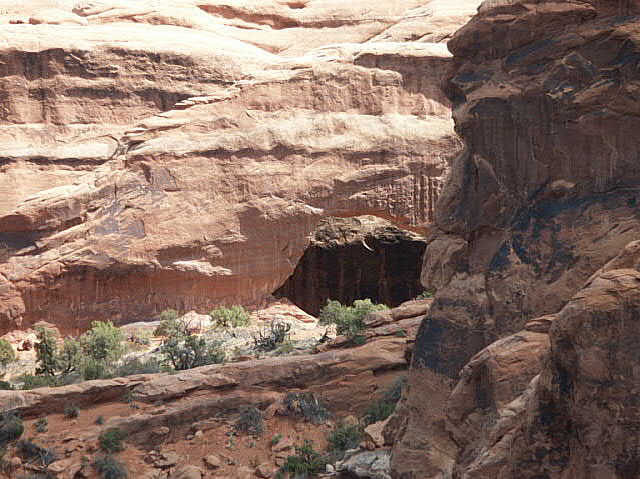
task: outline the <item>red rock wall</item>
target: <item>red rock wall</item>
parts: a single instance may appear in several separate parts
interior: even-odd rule
[[[614,356],[583,368],[599,367],[597,397],[603,410],[624,411],[626,424],[635,421],[635,360],[626,356],[624,345],[613,346],[613,338],[622,333],[632,344],[635,340],[634,316],[625,316],[625,304],[633,304],[633,271],[605,279],[611,290],[591,304],[588,279],[640,234],[640,177],[637,127],[638,5],[634,2],[543,1],[485,2],[477,16],[456,34],[448,45],[455,56],[448,89],[453,104],[456,129],[465,141],[465,150],[456,161],[436,208],[435,222],[440,233],[425,255],[422,284],[437,291],[436,299],[421,328],[414,351],[412,376],[417,387],[410,388],[404,406],[408,420],[395,446],[392,460],[395,477],[536,478],[636,477],[640,472],[631,460],[632,442],[618,438],[630,432],[615,417],[599,412],[586,391],[597,386],[582,371],[581,361],[601,361],[591,355],[594,342]],[[529,320],[563,310],[551,332],[551,361],[535,368],[543,374],[526,389],[520,381],[510,408],[496,408],[476,397],[470,420],[448,409],[456,397],[441,393],[430,395],[435,386],[453,391],[460,376],[466,381],[469,358],[494,341],[522,330]],[[493,380],[478,372],[479,391],[489,395]],[[509,414],[521,414],[533,419],[524,426],[507,421]],[[488,436],[469,441],[471,430],[486,425]],[[581,313],[569,314],[575,301],[582,302]],[[611,431],[611,444],[597,431]],[[531,357],[540,364],[539,351],[531,350]],[[565,306],[587,284],[587,289]]]
[[[405,227],[421,228],[432,221],[435,199],[461,142],[453,130],[449,101],[439,86],[452,56],[440,41],[467,20],[477,1],[463,2],[452,11],[426,0],[379,2],[310,2],[297,9],[279,1],[216,6],[185,2],[177,6],[143,1],[81,2],[72,10],[67,1],[39,0],[28,8],[8,7],[0,13],[0,87],[0,242],[5,246],[0,271],[0,331],[27,326],[43,318],[71,332],[98,318],[122,322],[148,319],[167,307],[205,312],[219,304],[258,303],[280,286],[293,271],[317,222],[326,215],[376,214]]]

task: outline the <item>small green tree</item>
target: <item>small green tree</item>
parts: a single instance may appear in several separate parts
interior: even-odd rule
[[[166,319],[168,320],[161,321],[160,325],[154,330],[154,336],[160,336],[170,338],[180,338],[189,335],[189,330],[188,325],[186,321],[182,319]]]
[[[161,312],[158,316],[160,320],[161,321],[174,320],[179,318],[180,317],[180,313],[176,310],[172,309],[166,309]]]
[[[222,363],[226,359],[226,355],[221,347],[221,343],[216,341],[209,341],[204,337],[200,337],[193,335],[178,339],[171,338],[165,342],[161,348],[161,352],[165,357],[167,362],[176,370],[184,370],[206,365]]]
[[[264,431],[264,415],[257,407],[249,407],[242,411],[235,425],[235,430],[243,433],[255,435],[261,435]]]
[[[112,377],[111,369],[106,361],[100,360],[87,356],[83,356],[79,367],[81,375],[86,380],[106,379]]]
[[[106,362],[110,362],[118,360],[124,352],[124,347],[123,343],[124,339],[122,332],[109,321],[106,322],[94,321],[90,330],[81,336],[79,340],[85,355],[98,361]]]
[[[4,367],[16,360],[16,355],[14,350],[9,341],[4,339],[0,339],[0,365]]]
[[[160,324],[154,331],[154,336],[171,337],[175,338],[189,335],[188,325],[186,321],[180,317],[182,315],[177,311],[172,309],[168,309],[163,311],[159,314]]]
[[[102,479],[127,479],[129,476],[127,469],[126,464],[109,454],[107,454],[97,458],[93,463],[93,467]]]
[[[344,455],[345,451],[359,447],[360,442],[363,436],[363,428],[358,424],[348,424],[342,421],[338,421],[338,422],[332,431],[327,435],[328,449],[336,455],[340,460]]]
[[[99,445],[102,450],[108,453],[114,453],[124,451],[126,447],[125,441],[127,437],[127,432],[119,428],[108,428],[99,435]]]
[[[365,411],[363,415],[362,420],[365,426],[387,419],[394,411],[397,403],[401,397],[403,388],[406,382],[406,377],[401,377],[376,401],[369,406]]]
[[[305,440],[303,444],[295,447],[296,454],[292,456],[288,456],[284,465],[282,466],[281,471],[288,474],[290,478],[306,479],[322,473],[326,470],[326,465],[330,463],[330,458],[314,450],[312,442]]]
[[[37,361],[36,374],[48,376],[54,376],[59,367],[57,351],[58,351],[58,337],[56,333],[53,329],[45,327],[39,327],[37,330],[37,342],[35,346]]]
[[[65,375],[77,370],[82,362],[83,357],[82,352],[82,346],[78,340],[71,338],[65,338],[62,348],[58,357],[58,367]]]
[[[231,328],[248,326],[250,322],[250,314],[243,306],[235,305],[228,308],[222,306],[212,310],[209,314],[216,327]]]
[[[5,445],[10,442],[18,439],[24,433],[24,428],[22,420],[14,413],[10,411],[0,414],[0,448],[4,448]]]
[[[319,323],[324,325],[335,324],[336,328],[338,334],[343,334],[352,341],[357,342],[366,327],[365,320],[370,313],[377,311],[388,309],[386,305],[372,303],[371,299],[355,300],[352,306],[343,305],[338,301],[332,300],[328,300],[326,306],[321,309],[319,316]]]

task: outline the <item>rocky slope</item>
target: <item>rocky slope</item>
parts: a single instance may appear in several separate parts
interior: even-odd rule
[[[455,7],[443,1],[344,2],[336,0],[275,1],[185,0],[174,2],[100,0],[91,2],[38,0],[25,7],[6,0],[0,4],[0,88],[0,141],[3,145],[0,164],[0,330],[4,331],[46,319],[71,332],[94,319],[111,319],[117,322],[144,320],[167,307],[205,312],[220,303],[257,303],[278,288],[293,271],[318,221],[326,215],[376,214],[412,229],[431,222],[435,201],[452,158],[461,146],[450,117],[450,103],[439,86],[452,57],[442,42],[474,12],[477,1],[456,2]]]
[[[637,122],[639,3],[631,1],[525,1],[487,1],[476,16],[448,44],[455,57],[448,87],[458,131],[465,141],[465,151],[457,158],[434,213],[439,236],[426,251],[422,279],[424,286],[438,290],[435,302],[423,323],[416,342],[409,387],[403,407],[404,428],[397,438],[392,461],[395,477],[432,478],[631,478],[640,475],[635,439],[638,420],[636,358],[630,353],[638,339],[635,313],[638,290],[635,240],[640,232],[638,203],[640,172],[637,161],[640,145],[634,132]]]
[[[338,420],[345,418],[355,424],[365,411],[403,378],[409,365],[410,350],[422,317],[430,306],[431,300],[406,302],[401,307],[376,313],[369,317],[365,345],[355,348],[341,337],[302,353],[208,366],[170,373],[137,375],[106,380],[89,381],[56,388],[43,388],[26,391],[0,391],[0,412],[12,411],[24,418],[25,436],[40,446],[54,451],[57,459],[43,469],[36,461],[20,460],[13,443],[4,452],[0,477],[14,478],[45,469],[49,477],[59,479],[100,478],[88,463],[99,456],[98,437],[102,431],[115,427],[127,432],[127,449],[116,456],[127,465],[130,477],[180,479],[184,471],[193,471],[191,477],[199,479],[218,477],[270,479],[287,456],[295,454],[294,446],[311,439],[317,451],[323,451],[327,441],[326,437]],[[383,432],[394,430],[395,424],[377,423],[377,431],[363,437],[363,444],[387,461],[381,477],[388,477],[388,453]],[[235,429],[239,416],[250,407],[260,409],[264,431],[248,435]],[[79,408],[79,417],[72,419],[62,414],[71,406]]]

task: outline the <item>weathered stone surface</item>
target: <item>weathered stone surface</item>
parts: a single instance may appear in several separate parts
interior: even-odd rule
[[[202,479],[203,475],[202,469],[192,465],[187,465],[185,466],[181,466],[175,469],[170,476],[170,479]]]
[[[510,445],[507,463],[501,472],[501,477],[520,477],[528,479],[545,475],[550,478],[572,477],[625,479],[640,474],[640,466],[636,453],[638,445],[637,426],[640,417],[637,406],[640,381],[636,373],[639,361],[636,353],[640,336],[640,324],[637,311],[640,304],[640,279],[638,246],[636,242],[629,246],[634,252],[634,268],[616,269],[621,258],[613,261],[589,282],[560,312],[550,331],[551,355],[542,372],[532,395],[528,398],[526,411],[521,426],[515,430]],[[628,256],[629,248],[621,256]]]
[[[377,447],[381,447],[385,445],[385,438],[383,432],[389,421],[389,418],[385,419],[385,420],[368,425],[364,430],[365,438],[366,440],[371,442]]]
[[[398,370],[409,366],[403,352],[408,338],[391,338],[381,337],[357,348],[343,349],[315,354],[271,358],[203,367],[172,374],[139,375],[109,380],[97,380],[55,388],[43,388],[27,391],[0,391],[0,410],[14,409],[25,416],[35,416],[45,413],[62,412],[69,402],[81,407],[119,400],[128,392],[138,401],[151,404],[161,399],[166,405],[148,414],[135,415],[122,420],[114,419],[108,424],[125,428],[145,443],[167,438],[156,433],[171,423],[170,418],[180,417],[183,426],[188,416],[190,425],[196,421],[212,417],[216,411],[233,411],[247,405],[258,405],[264,408],[282,399],[283,394],[276,391],[298,387],[323,396],[330,409],[357,413],[368,405],[371,390],[375,389],[376,375],[391,370]],[[358,385],[358,394],[354,393],[353,382]],[[171,428],[170,435],[181,432]],[[169,407],[171,401],[176,401],[177,405]],[[351,381],[343,380],[347,373]],[[277,447],[283,447],[287,442],[283,441]]]
[[[210,455],[209,455],[204,458],[204,462],[207,468],[213,470],[218,469],[222,466],[222,462],[221,459],[216,455],[212,454]]]
[[[389,479],[389,450],[385,449],[377,449],[379,450],[359,452],[352,455],[343,461],[337,463],[337,472],[346,476],[367,479]]]
[[[23,8],[5,0],[0,11],[3,101],[0,117],[0,142],[4,144],[0,169],[0,234],[0,330],[24,328],[42,318],[57,323],[66,333],[84,329],[93,319],[111,319],[120,323],[148,319],[167,307],[205,312],[222,303],[258,303],[280,286],[293,271],[318,221],[326,215],[376,214],[413,229],[432,221],[435,202],[451,160],[461,146],[450,118],[450,103],[439,86],[451,59],[442,41],[467,19],[474,1],[452,9],[440,1],[344,2],[336,1],[288,3],[276,1],[224,2],[183,0],[169,4],[152,1],[103,0],[88,2],[40,0]]]
[[[256,467],[255,475],[263,479],[268,479],[272,478],[276,474],[277,470],[272,464],[267,463],[263,463]]]
[[[607,295],[591,289],[590,277],[640,234],[638,207],[640,176],[636,102],[638,22],[639,3],[624,1],[486,1],[472,21],[460,30],[448,44],[455,57],[448,86],[458,133],[463,137],[466,149],[455,161],[435,209],[436,239],[425,255],[421,282],[438,293],[417,337],[404,407],[405,427],[400,431],[392,456],[393,476],[406,478],[447,477],[483,478],[636,477],[639,471],[630,459],[630,442],[619,437],[632,435],[603,411],[625,411],[627,423],[633,414],[625,397],[634,397],[633,359],[626,359],[625,346],[610,345],[611,359],[604,365],[593,348],[625,330],[625,344],[635,342],[634,321],[617,301],[636,301],[626,294],[635,272],[602,273],[614,293]],[[520,353],[508,349],[504,336],[545,337],[550,315],[562,310],[551,328],[551,361],[521,395],[517,394],[540,366],[539,360],[522,363],[522,358],[538,356],[544,342],[526,340]],[[509,378],[501,387],[482,370],[500,371],[479,358],[496,347],[514,355],[514,370],[502,369]],[[493,393],[512,400],[505,412],[529,418],[522,428],[512,422],[489,427],[492,409],[500,409]],[[593,298],[584,298],[582,313],[570,318],[571,298],[586,285]],[[557,363],[568,363],[570,358],[595,370],[583,374],[580,365],[562,372]],[[486,409],[473,393],[473,380],[481,381],[476,390],[490,400]],[[582,396],[557,390],[566,379]],[[600,375],[598,388],[587,379],[597,368]],[[633,265],[633,254],[627,251],[618,262]],[[599,442],[601,452],[590,445],[591,433]],[[591,324],[592,317],[607,318],[606,324]],[[618,383],[628,388],[626,395],[617,390]],[[600,405],[590,402],[589,388]],[[582,333],[572,330],[583,323]]]

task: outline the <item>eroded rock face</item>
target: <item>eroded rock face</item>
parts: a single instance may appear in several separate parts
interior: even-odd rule
[[[448,88],[453,103],[456,128],[465,141],[465,152],[458,157],[436,207],[435,221],[440,233],[425,255],[422,282],[438,294],[417,338],[405,408],[408,418],[391,457],[395,477],[466,478],[634,477],[639,474],[630,457],[631,439],[615,439],[632,433],[615,418],[596,409],[587,396],[595,384],[578,370],[569,368],[596,354],[601,342],[610,344],[612,355],[605,363],[593,356],[599,375],[598,401],[603,410],[624,411],[621,423],[630,424],[636,416],[632,411],[635,360],[626,358],[625,346],[613,346],[613,339],[624,329],[626,341],[635,342],[634,317],[624,318],[634,271],[602,276],[612,293],[595,295],[613,303],[575,299],[564,308],[551,332],[551,363],[542,368],[538,359],[524,377],[515,373],[513,397],[519,411],[526,409],[531,421],[520,432],[517,425],[492,430],[482,440],[469,432],[490,420],[476,397],[471,415],[449,408],[469,385],[469,368],[480,367],[472,357],[492,342],[521,330],[533,318],[556,313],[585,286],[586,280],[640,234],[638,202],[640,173],[637,159],[640,148],[636,130],[638,2],[556,1],[486,1],[475,18],[455,35],[449,46],[455,57]],[[485,375],[476,372],[482,394],[493,394],[493,382],[483,383]],[[536,374],[541,371],[538,386],[535,379],[522,393],[522,380]],[[516,453],[510,434],[526,445]],[[582,304],[580,313],[570,314],[576,300]],[[493,446],[503,449],[485,455],[480,451]],[[489,348],[506,347],[503,339]],[[598,452],[594,443],[607,444]]]
[[[413,298],[423,290],[420,284],[420,264],[428,242],[423,236],[395,227],[392,223],[370,216],[350,218],[328,218],[320,223],[309,245],[291,277],[275,292],[275,296],[288,298],[307,312],[317,315],[330,298],[350,305],[354,300],[368,298],[375,302],[393,307]]]
[[[450,118],[450,103],[439,86],[451,59],[443,40],[467,20],[477,2],[465,2],[449,9],[438,1],[351,2],[209,1],[152,2],[103,0],[88,2],[41,0],[24,9],[3,1],[0,58],[0,141],[3,145],[0,171],[0,331],[27,326],[45,318],[67,332],[84,328],[94,319],[110,319],[118,323],[147,319],[167,307],[205,312],[220,303],[259,303],[292,273],[318,220],[327,215],[377,214],[409,229],[431,222],[435,200],[452,159],[461,146]]]
[[[638,263],[640,244],[634,242],[589,281],[554,318],[549,334],[551,348],[541,342],[542,349],[524,345],[531,355],[527,369],[530,374],[540,372],[500,413],[492,423],[490,411],[481,409],[481,402],[459,394],[468,389],[469,372],[478,371],[478,360],[492,350],[500,349],[505,340],[498,341],[474,358],[462,373],[462,379],[451,396],[449,422],[467,435],[453,435],[461,447],[454,469],[454,477],[473,479],[542,478],[557,479],[570,477],[623,479],[637,477],[640,471],[637,455],[638,396],[637,359],[635,353],[638,335],[637,306],[640,297]],[[468,421],[459,412],[464,404],[477,424],[471,429],[463,428]],[[518,386],[528,376],[516,373],[507,381]],[[473,431],[485,431],[484,438],[474,437]],[[518,355],[510,355],[511,363],[518,365]],[[481,388],[485,393],[493,391],[491,386]]]

